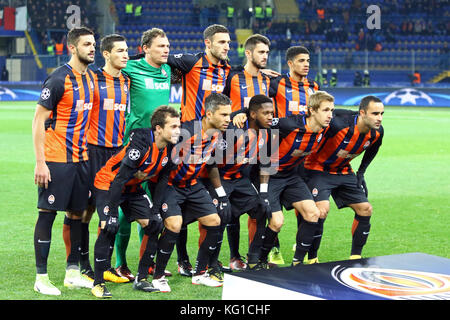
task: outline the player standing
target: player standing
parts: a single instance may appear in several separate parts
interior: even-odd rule
[[[232,111],[234,112],[248,107],[249,101],[254,95],[263,94],[269,96],[270,78],[260,71],[266,68],[270,49],[270,40],[265,36],[258,34],[254,34],[247,39],[244,44],[245,52],[247,61],[244,67],[233,68],[227,78],[226,86],[224,92],[232,101]]]
[[[92,192],[95,175],[111,156],[118,152],[122,146],[125,127],[125,110],[127,105],[130,82],[128,78],[120,72],[126,66],[128,58],[128,48],[124,36],[113,34],[101,38],[100,49],[105,60],[105,66],[94,71],[94,98],[87,138],[89,160],[90,196],[87,209],[83,215],[81,226],[81,237],[80,268],[83,275],[92,281],[94,280],[94,274],[89,259],[89,223],[95,210],[95,200]],[[112,268],[106,272],[105,276],[108,280],[116,282],[126,282],[127,279],[119,277]],[[66,247],[70,246],[69,227],[64,225]]]
[[[227,61],[228,53],[230,49],[230,37],[229,30],[224,26],[215,24],[206,28],[203,33],[205,48],[204,52],[193,54],[180,54],[170,55],[168,59],[168,63],[172,68],[177,69],[182,75],[182,92],[181,106],[182,122],[201,119],[205,115],[204,102],[206,97],[213,92],[222,93],[225,87],[226,80],[231,68]]]
[[[318,152],[307,157],[305,161],[305,166],[308,186],[321,213],[320,235],[322,235],[324,222],[330,209],[329,197],[332,196],[338,208],[351,207],[355,213],[354,221],[352,227],[352,238],[351,259],[361,258],[361,253],[370,232],[370,220],[373,209],[367,198],[368,194],[364,176],[365,171],[376,155],[381,145],[384,132],[381,124],[384,112],[383,102],[379,98],[372,96],[367,96],[360,101],[359,112],[352,112],[344,110],[336,110],[336,115],[331,122],[328,132],[324,137],[324,142]],[[309,262],[318,262],[317,254],[320,244],[321,237],[316,237],[308,254]],[[350,162],[364,151],[364,155],[356,175],[352,170]]]
[[[81,276],[79,268],[80,254],[78,249],[81,241],[81,215],[87,206],[89,187],[87,140],[87,132],[93,103],[94,79],[93,73],[88,69],[88,65],[94,61],[95,43],[94,33],[88,27],[72,28],[67,34],[67,43],[71,56],[69,62],[58,68],[45,80],[33,121],[32,132],[36,163],[34,175],[35,182],[38,186],[38,206],[39,214],[34,233],[34,242],[37,272],[34,290],[43,294],[60,295],[60,291],[50,282],[47,272],[47,262],[50,248],[52,227],[57,211],[66,211],[65,224],[70,226],[69,236],[70,240],[70,245],[66,260],[67,264],[64,286],[78,288],[82,287],[91,288],[93,284]]]
[[[271,95],[274,99],[274,118],[281,118],[293,114],[305,113],[308,103],[309,96],[320,89],[318,84],[314,81],[307,78],[309,71],[310,57],[310,53],[308,49],[302,46],[292,46],[286,52],[286,59],[289,69],[289,73],[278,77],[271,80]]]

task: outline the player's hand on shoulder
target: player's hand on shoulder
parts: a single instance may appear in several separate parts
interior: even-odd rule
[[[281,73],[278,72],[274,70],[270,69],[262,69],[261,72],[268,76],[272,78],[277,78],[275,77],[281,76]]]
[[[234,125],[239,128],[243,128],[245,123],[247,120],[247,116],[245,112],[244,112],[236,114],[233,118],[233,125]]]

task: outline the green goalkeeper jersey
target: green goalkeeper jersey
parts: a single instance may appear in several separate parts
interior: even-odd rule
[[[130,102],[126,117],[126,127],[124,135],[124,144],[128,141],[130,131],[137,128],[149,128],[151,125],[150,120],[154,110],[161,105],[168,105],[170,97],[171,75],[170,65],[164,64],[159,69],[152,66],[143,58],[129,60],[126,67],[122,71],[131,79],[130,92]]]

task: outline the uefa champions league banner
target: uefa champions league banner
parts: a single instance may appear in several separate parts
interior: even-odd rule
[[[336,105],[351,106],[357,106],[363,97],[369,95],[373,95],[379,97],[386,106],[407,106],[430,107],[450,107],[450,96],[448,88],[422,88],[404,87],[402,88],[323,88],[323,90],[328,92],[334,96]],[[33,82],[10,83],[6,82],[0,82],[0,101],[37,101],[41,93],[41,83]],[[182,91],[181,85],[177,84],[171,87],[170,103],[181,103]]]

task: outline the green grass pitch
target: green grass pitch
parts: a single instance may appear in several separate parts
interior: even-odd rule
[[[369,199],[374,208],[371,233],[363,252],[363,257],[369,257],[412,252],[420,252],[450,258],[450,108],[426,108],[386,107],[384,119],[385,137],[379,153],[367,171],[366,176],[369,192]],[[34,156],[31,133],[31,124],[34,112],[35,102],[0,102],[0,109],[0,269],[3,275],[0,293],[0,300],[28,300],[47,299],[74,300],[95,299],[87,289],[70,290],[63,287],[65,263],[65,250],[62,238],[63,212],[58,214],[54,224],[48,270],[51,279],[63,294],[56,298],[38,294],[33,291],[35,275],[35,262],[33,244],[33,236],[37,213],[36,205],[37,193],[33,178]],[[173,292],[148,294],[134,291],[131,284],[107,284],[115,299],[183,299],[192,300],[221,298],[222,289],[192,286],[189,279],[176,274],[176,252],[169,262],[168,269],[175,274],[169,281]],[[351,226],[354,213],[349,209],[337,210],[333,202],[325,227],[319,258],[321,262],[344,260],[349,257],[351,242]],[[287,212],[284,227],[280,234],[281,250],[286,263],[290,263],[293,255],[292,247],[295,241],[296,224],[293,212]],[[127,257],[131,269],[136,273],[139,253],[139,241],[134,222]],[[188,245],[191,262],[195,262],[198,238],[197,223],[189,226]],[[247,251],[247,216],[241,217],[241,254],[245,255]],[[98,219],[95,215],[90,225],[91,237],[91,264],[93,260],[93,246],[95,242]],[[220,258],[225,263],[229,262],[229,254],[226,236]],[[354,169],[359,165],[360,157],[353,161]]]

